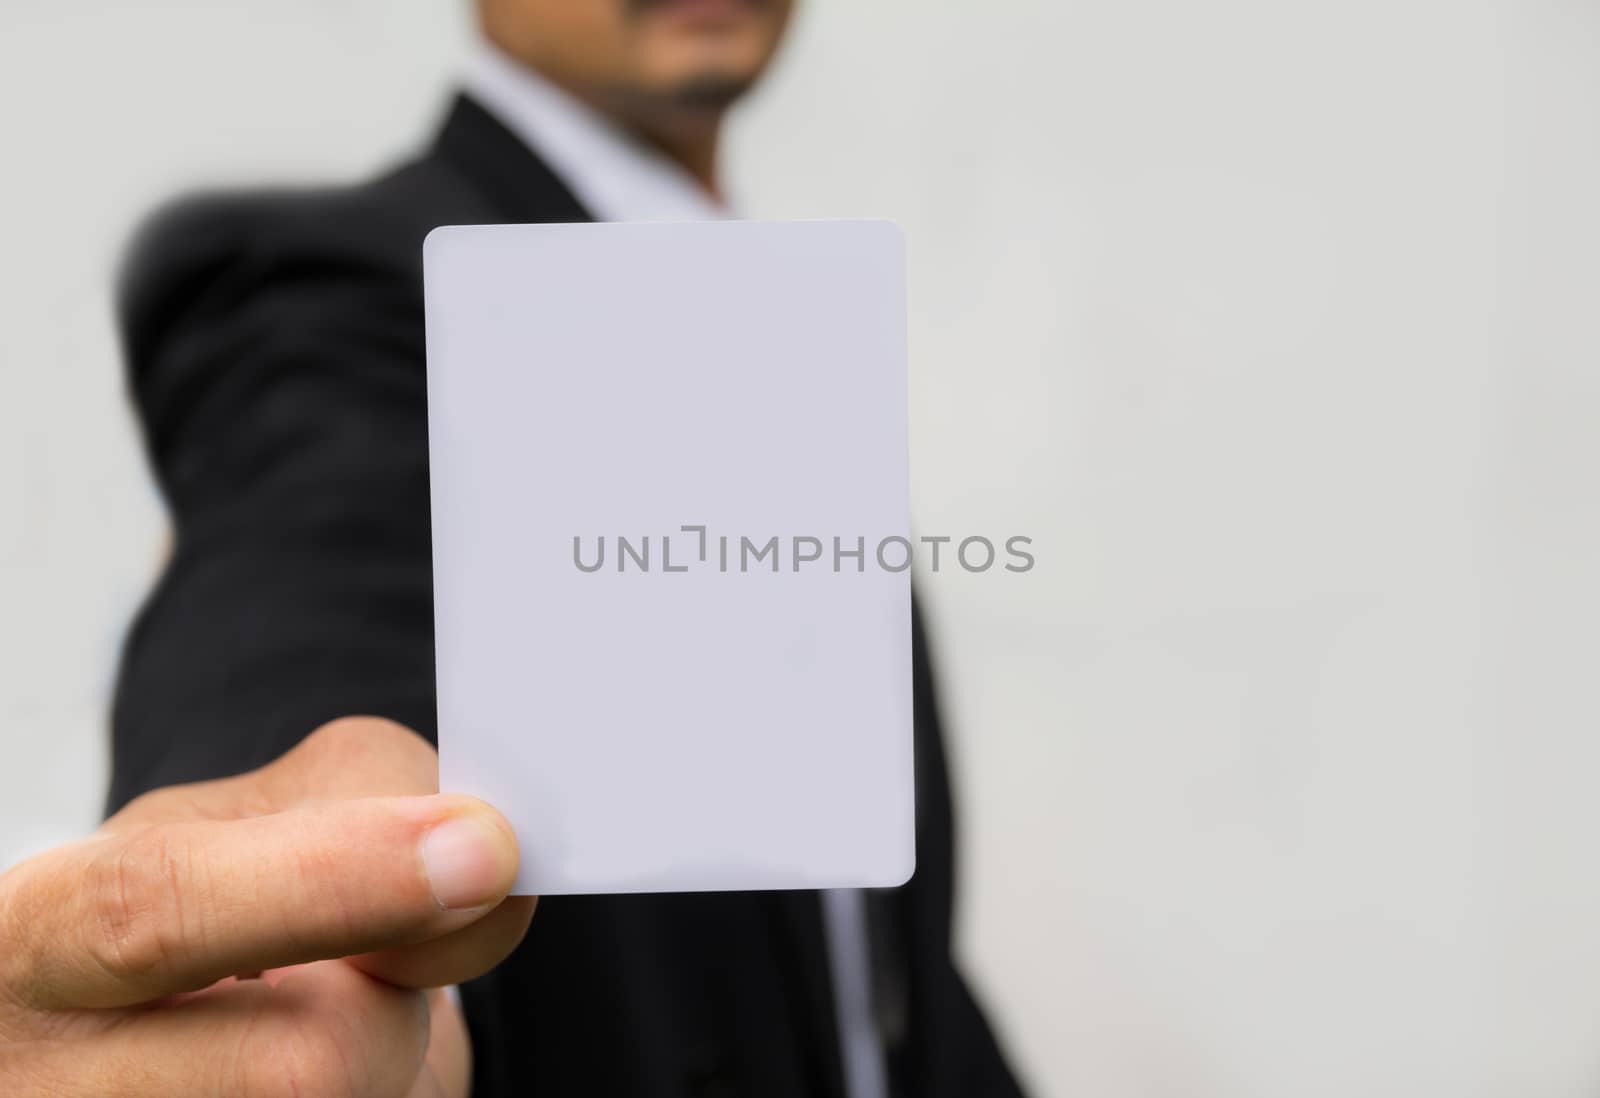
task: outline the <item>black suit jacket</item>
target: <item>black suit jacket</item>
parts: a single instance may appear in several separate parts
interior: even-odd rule
[[[432,737],[435,725],[421,255],[422,237],[437,224],[580,221],[590,217],[542,162],[471,100],[459,99],[429,152],[375,181],[354,188],[191,199],[155,218],[137,239],[124,275],[120,307],[132,389],[152,462],[176,522],[174,556],[128,637],[114,707],[112,809],[152,787],[240,772],[274,759],[322,722],[346,714],[388,715]],[[463,989],[482,1096],[843,1096],[819,906],[814,892],[547,898],[523,946],[495,972]],[[952,818],[927,656],[919,626],[914,646],[919,864],[908,886],[872,896],[876,990],[899,1094],[970,1098],[1018,1094],[981,1014],[951,963]]]

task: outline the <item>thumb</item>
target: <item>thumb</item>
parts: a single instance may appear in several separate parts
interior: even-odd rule
[[[37,1007],[119,1007],[205,987],[226,976],[417,944],[458,930],[484,917],[504,898],[515,879],[518,849],[508,822],[487,805],[466,797],[436,796],[331,802],[236,821],[178,820],[63,848],[15,868],[2,882],[0,916],[24,938],[20,948],[0,952],[0,983]]]

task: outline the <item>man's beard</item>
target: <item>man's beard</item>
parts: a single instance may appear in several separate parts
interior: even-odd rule
[[[711,72],[692,77],[671,89],[666,96],[674,105],[687,109],[710,112],[721,112],[729,107],[749,90],[753,82],[752,78],[736,74]]]
[[[631,15],[637,15],[641,13],[668,1],[669,0],[626,0],[626,11]],[[770,7],[776,0],[747,0],[749,6],[757,9]]]

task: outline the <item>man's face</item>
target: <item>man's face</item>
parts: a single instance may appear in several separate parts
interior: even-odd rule
[[[792,0],[480,0],[485,28],[499,46],[584,98],[623,117],[669,124],[674,120],[719,114],[757,79],[775,51],[787,20]]]

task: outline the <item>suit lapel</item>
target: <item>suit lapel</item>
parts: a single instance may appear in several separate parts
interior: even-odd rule
[[[489,202],[498,216],[511,223],[586,222],[596,220],[534,152],[475,101],[464,95],[456,96],[436,141],[434,153],[465,177]]]

